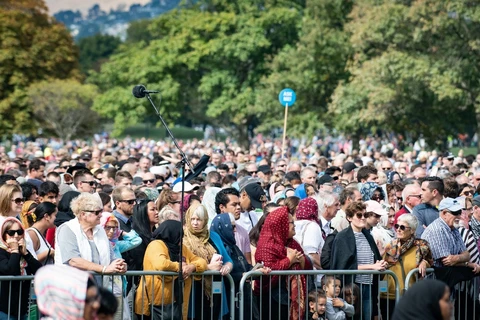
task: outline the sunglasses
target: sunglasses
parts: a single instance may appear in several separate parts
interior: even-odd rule
[[[469,196],[470,195],[474,193],[470,191],[465,191],[462,193],[466,196]]]
[[[247,171],[251,174],[256,174],[259,172],[257,171]]]
[[[383,171],[390,171],[393,169],[391,168],[382,168]]]
[[[83,210],[84,212],[93,213],[97,216],[103,212],[103,210]]]
[[[363,213],[356,213],[356,217],[359,219],[365,218],[366,220],[369,216],[369,214],[367,213],[361,214]]]
[[[24,203],[24,199],[22,198],[16,198],[11,200],[14,202],[18,205],[19,204]]]
[[[394,227],[396,230],[401,229],[399,230],[404,231],[408,229],[411,229],[411,227],[407,227],[403,225],[395,224]]]
[[[155,182],[155,179],[150,179],[148,180],[143,180],[143,182],[144,184],[153,183]]]
[[[132,199],[128,200],[120,200],[118,201],[126,203],[130,205],[131,205],[136,203],[136,199]]]
[[[179,204],[182,202],[180,201],[174,201],[170,202],[170,204]]]
[[[97,183],[94,181],[81,181],[81,183],[86,183],[90,185],[91,186],[93,186]]]
[[[22,236],[24,234],[24,230],[21,229],[15,230],[12,229],[10,230],[5,231],[5,233],[12,237],[16,234],[19,236]]]

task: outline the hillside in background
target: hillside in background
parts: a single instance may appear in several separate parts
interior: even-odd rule
[[[95,4],[83,13],[80,9],[74,10],[64,10],[56,12],[53,16],[60,22],[66,25],[74,37],[77,41],[82,38],[92,36],[99,33],[111,35],[119,37],[124,40],[126,35],[126,31],[130,22],[141,19],[148,19],[153,18],[163,13],[175,8],[179,4],[180,0],[153,0],[144,5],[140,4],[133,4],[128,7],[125,5],[117,5],[117,9],[111,9],[107,11],[103,9],[103,5]]]

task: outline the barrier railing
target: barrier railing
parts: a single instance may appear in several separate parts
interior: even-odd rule
[[[480,319],[480,298],[479,294],[480,290],[480,280],[477,276],[471,280],[467,281],[462,281],[456,284],[451,292],[451,299],[454,306],[453,316],[457,320],[461,320]],[[416,281],[423,281],[418,276],[419,269],[415,268],[408,273],[405,280],[405,288],[409,290],[410,279],[414,276],[416,276]],[[427,274],[430,278],[435,277],[434,268],[427,268]]]
[[[253,306],[256,302],[259,308],[258,313],[260,319],[289,319],[292,305],[294,304],[306,306],[304,315],[299,313],[291,317],[301,319],[308,317],[309,307],[308,301],[291,301],[290,297],[292,292],[300,299],[302,292],[294,292],[300,289],[290,286],[290,281],[286,281],[286,287],[282,287],[282,277],[296,277],[298,282],[299,276],[312,277],[324,277],[333,276],[340,280],[345,287],[351,288],[350,294],[354,294],[355,283],[352,276],[364,275],[372,277],[372,285],[358,283],[360,293],[356,293],[356,299],[352,296],[350,300],[345,293],[341,294],[335,290],[335,296],[343,298],[344,302],[352,302],[354,310],[354,314],[361,319],[369,319],[374,315],[381,314],[379,301],[381,292],[385,294],[387,299],[390,298],[387,289],[386,281],[379,279],[382,277],[387,277],[393,279],[395,286],[395,290],[394,301],[398,301],[400,297],[400,293],[398,277],[391,271],[355,270],[312,270],[308,271],[290,270],[285,271],[272,271],[267,276],[258,271],[252,271],[245,273],[240,281],[238,298],[239,302],[239,319],[243,320],[256,318],[255,311]],[[309,284],[310,281],[306,281],[306,289],[303,293],[304,298],[311,290],[318,288],[314,281]],[[257,281],[255,296],[249,293],[250,287],[253,281]],[[280,277],[275,282],[276,284],[280,283],[279,287],[272,287],[272,277]],[[350,308],[346,313],[349,319],[353,315]],[[374,285],[378,291],[376,292],[371,289]],[[268,292],[261,292],[263,287]],[[388,320],[388,311],[387,316],[382,319]],[[254,300],[259,298],[259,302]],[[246,310],[251,314],[246,314]],[[360,301],[361,297],[365,299]],[[363,304],[364,300],[368,302]],[[387,303],[387,312],[389,307]]]
[[[190,305],[189,312],[195,312],[194,307],[201,308],[197,312],[200,316],[194,318],[208,320],[218,319],[215,314],[219,313],[223,315],[227,314],[226,307],[229,310],[228,315],[229,319],[235,320],[235,285],[233,279],[230,275],[223,276],[217,271],[206,271],[202,273],[192,273],[189,279],[191,279],[191,293],[187,300],[183,302]],[[9,301],[1,301],[0,304],[8,303],[6,315],[8,320],[24,319],[24,315],[28,320],[34,320],[39,319],[39,313],[36,307],[36,298],[33,289],[33,284],[34,276],[0,276],[0,290],[8,290]],[[122,282],[115,281],[115,277],[122,279],[122,275],[102,275],[92,273],[96,279],[100,279],[98,285],[106,287],[112,291],[116,297],[119,304],[118,310],[115,315],[115,319],[140,319],[149,318],[142,314],[135,314],[135,295],[128,295],[129,292],[125,292]],[[151,315],[153,311],[153,303],[149,305],[148,301],[155,301],[156,294],[162,294],[160,308],[162,312],[168,311],[166,307],[163,291],[155,292],[153,280],[151,288],[145,288],[146,292],[138,288],[136,294],[140,294],[140,304],[143,306],[146,301]],[[149,271],[128,271],[123,275],[142,278],[144,284],[147,277],[153,277],[159,279],[164,283],[168,282],[179,274],[175,272]],[[200,305],[192,306],[196,298],[195,293],[202,295],[206,288],[205,282],[212,282],[210,301],[219,301],[219,304],[205,306],[202,302]],[[27,281],[31,282],[27,301],[23,301],[22,297],[22,293],[24,289],[20,284],[19,301],[12,301],[12,287],[22,283],[23,281]],[[26,313],[20,312],[21,304],[25,304],[27,308]],[[175,297],[175,290],[172,286],[171,296]],[[145,292],[150,299],[146,300]],[[209,308],[215,310],[208,313]],[[205,313],[210,316],[204,317]]]

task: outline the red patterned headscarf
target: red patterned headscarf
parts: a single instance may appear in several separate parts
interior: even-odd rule
[[[256,261],[263,262],[265,266],[275,270],[302,270],[299,263],[290,266],[290,262],[287,256],[287,247],[303,252],[301,246],[294,240],[289,238],[289,212],[287,207],[283,206],[270,213],[266,218],[257,243],[257,250],[255,256]],[[305,314],[306,284],[306,277],[302,275],[290,276],[286,278],[287,283],[286,287],[290,289],[291,308],[290,311],[290,319],[296,319]],[[279,280],[279,276],[271,276],[271,279],[265,278],[262,282],[262,289],[264,293],[269,292],[269,290],[278,286]],[[254,289],[257,294],[260,292],[260,281],[255,281],[255,287]],[[311,264],[307,257],[305,260],[305,269],[311,269]]]
[[[320,225],[318,206],[317,201],[314,199],[310,197],[303,199],[299,202],[295,215],[297,220],[307,220],[316,222]]]

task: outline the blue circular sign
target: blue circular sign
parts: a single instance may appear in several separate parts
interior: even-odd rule
[[[279,101],[285,108],[288,104],[289,107],[293,105],[295,103],[296,99],[296,95],[295,91],[289,88],[286,88],[281,91],[279,95]]]

